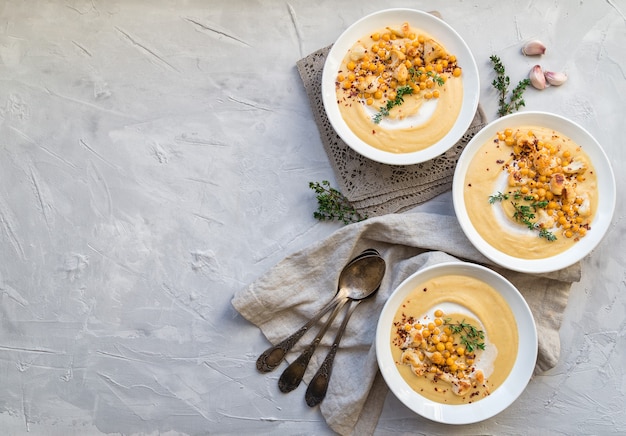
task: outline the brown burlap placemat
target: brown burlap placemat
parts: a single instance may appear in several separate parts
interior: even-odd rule
[[[332,127],[324,109],[321,91],[321,83],[324,64],[331,45],[314,52],[297,62],[297,68],[304,85],[321,138],[325,150],[328,156],[335,175],[339,190],[351,203],[357,211],[370,217],[404,211],[428,200],[450,189],[457,160],[464,148],[471,139],[488,121],[480,105],[469,128],[460,140],[445,153],[427,162],[405,166],[389,165],[373,161],[352,150],[339,136]]]

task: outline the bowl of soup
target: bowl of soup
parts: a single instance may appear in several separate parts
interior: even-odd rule
[[[468,424],[491,418],[512,404],[527,386],[536,364],[538,340],[533,316],[522,295],[507,279],[487,267],[465,262],[450,262],[424,268],[411,275],[394,290],[382,310],[376,330],[376,349],[379,368],[387,384],[396,397],[411,410],[430,420],[450,424]]]
[[[554,271],[567,267],[584,258],[600,243],[611,223],[616,201],[615,180],[609,160],[599,143],[583,127],[559,115],[543,112],[522,112],[500,118],[486,126],[468,144],[459,158],[453,179],[453,203],[458,220],[467,237],[480,252],[497,264],[519,272],[538,273]]]
[[[431,13],[410,9],[388,9],[365,16],[346,29],[332,46],[325,63],[322,75],[322,98],[325,110],[331,125],[344,142],[355,151],[366,157],[378,162],[396,165],[416,164],[437,157],[452,147],[464,134],[475,116],[479,97],[479,79],[477,66],[469,47],[452,27]]]

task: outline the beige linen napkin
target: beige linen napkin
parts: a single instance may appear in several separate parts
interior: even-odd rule
[[[408,276],[426,266],[459,259],[476,262],[493,267],[467,240],[455,217],[422,213],[404,213],[381,216],[346,226],[336,231],[327,238],[288,256],[247,288],[236,293],[231,303],[242,316],[259,327],[271,343],[275,344],[300,327],[335,294],[340,271],[344,264],[363,250],[370,247],[378,250],[387,262],[387,271],[379,291],[374,298],[362,303],[355,311],[340,346],[326,398],[321,404],[321,412],[329,426],[339,434],[372,434],[377,422],[388,390],[378,370],[373,342],[379,313],[391,292]],[[534,315],[539,335],[539,350],[536,371],[545,371],[557,363],[560,352],[559,330],[572,282],[580,280],[580,263],[563,270],[539,276],[530,275],[494,268],[516,285],[527,301]],[[336,320],[311,360],[304,380],[307,384],[327,353],[340,320]],[[318,331],[314,328],[306,334],[288,356],[289,361],[293,360]],[[297,401],[304,401],[304,386],[289,394]],[[259,343],[257,349],[250,352],[259,354],[267,348],[268,343]],[[283,364],[275,370],[277,378],[287,365]],[[265,373],[258,377],[269,377]],[[282,395],[276,388],[277,395]]]
[[[463,137],[445,153],[427,162],[413,165],[400,166],[388,165],[373,161],[357,153],[344,143],[332,127],[324,109],[321,92],[321,80],[324,63],[331,46],[316,51],[297,62],[297,68],[305,88],[324,148],[328,156],[335,175],[339,190],[350,202],[357,211],[370,217],[407,210],[450,189],[456,163],[466,145],[477,132],[486,124],[487,120],[483,110],[479,107],[472,122]]]

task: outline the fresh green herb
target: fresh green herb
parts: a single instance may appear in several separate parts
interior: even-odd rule
[[[517,221],[527,226],[530,230],[534,230],[536,228],[536,224],[531,221],[535,218],[534,210],[531,206],[527,205],[521,205],[517,203],[512,202],[515,212],[514,210],[513,218]]]
[[[421,75],[424,74],[429,78],[432,78],[435,83],[439,86],[443,86],[445,84],[445,80],[441,75],[434,71],[428,71],[424,73],[419,71],[413,67],[408,69],[408,71],[410,76],[410,80],[414,83],[419,84]]]
[[[535,198],[531,196],[524,196],[524,194],[522,194],[520,190],[516,190],[518,191],[513,192],[513,199],[518,200],[523,199],[529,201],[527,200],[532,200]]]
[[[393,107],[401,105],[404,101],[404,95],[410,95],[413,93],[413,89],[410,86],[406,85],[398,87],[396,91],[396,95],[395,99],[387,101],[386,106],[382,107],[377,114],[374,115],[373,120],[374,124],[379,124],[383,117],[389,116],[389,112]]]
[[[500,201],[500,202],[508,199],[509,197],[509,195],[508,194],[504,194],[500,192],[497,192],[499,193],[490,196],[489,198],[489,202],[490,204],[494,204],[495,202]]]
[[[516,221],[521,223],[531,230],[539,230],[539,237],[545,238],[549,241],[553,241],[557,239],[555,235],[550,231],[544,228],[540,228],[538,224],[532,221],[535,219],[537,209],[548,207],[548,201],[536,201],[533,195],[524,195],[518,190],[512,194],[514,200],[518,200],[523,199],[531,204],[520,204],[514,201],[510,201],[514,209],[513,217]],[[488,200],[490,204],[510,199],[509,193],[498,192],[490,196]]]
[[[442,76],[434,71],[430,71],[423,73],[419,71],[413,67],[408,69],[408,71],[410,76],[410,80],[415,83],[419,83],[419,79],[422,74],[426,74],[427,77],[432,78],[435,83],[439,86],[443,86],[445,82]]]
[[[551,242],[556,240],[558,238],[552,232],[544,228],[541,228],[539,232],[539,237],[542,237],[546,239]]]
[[[477,348],[484,350],[486,345],[483,341],[485,336],[483,331],[464,321],[453,323],[451,318],[446,318],[444,321],[444,325],[448,327],[452,333],[460,335],[461,344],[465,346],[466,350],[471,353]]]
[[[330,182],[326,180],[320,182],[310,182],[309,187],[315,191],[318,204],[318,210],[313,213],[313,216],[320,221],[329,221],[336,220],[341,221],[345,224],[361,221],[367,219],[367,216],[359,213],[350,203],[347,198],[336,189],[331,187]]]
[[[395,99],[387,101],[386,105],[380,109],[372,118],[372,119],[375,124],[379,124],[383,118],[389,116],[389,112],[393,107],[401,105],[404,101],[404,96],[413,94],[413,88],[408,85],[397,87],[396,91],[396,95]],[[429,71],[425,73],[427,77],[432,78],[435,83],[439,86],[443,86],[445,82],[444,77],[433,71]],[[410,80],[415,83],[419,83],[419,79],[422,73],[412,67],[409,70]]]
[[[496,76],[492,83],[493,87],[499,91],[499,106],[498,115],[503,116],[517,111],[521,107],[526,105],[522,97],[526,87],[530,85],[530,81],[528,78],[524,79],[518,83],[509,96],[508,97],[510,83],[510,79],[506,74],[505,68],[500,59],[497,55],[490,56]]]
[[[381,108],[380,108],[379,112],[374,115],[372,119],[375,124],[379,124],[383,118],[389,115],[389,111],[387,107],[383,107]]]
[[[530,221],[535,218],[535,213],[538,209],[547,207],[548,203],[549,202],[545,201],[535,202],[533,196],[524,196],[524,200],[533,202],[529,205],[521,205],[512,201],[515,210],[513,218],[522,223],[532,230],[537,228],[537,224]]]
[[[443,78],[440,75],[433,71],[430,71],[426,73],[428,77],[434,78],[433,79],[438,86],[443,86],[445,82]]]

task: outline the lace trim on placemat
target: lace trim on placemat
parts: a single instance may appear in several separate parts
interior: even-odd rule
[[[486,123],[486,117],[479,104],[476,115],[464,136],[447,152],[429,161],[414,165],[400,166],[384,164],[370,160],[351,149],[336,133],[326,115],[322,100],[321,87],[322,74],[325,61],[331,46],[327,46],[309,55],[297,62],[297,68],[305,88],[321,138],[337,180],[339,190],[352,204],[357,211],[370,217],[407,210],[436,196],[450,189],[455,166],[461,153],[469,141]]]

